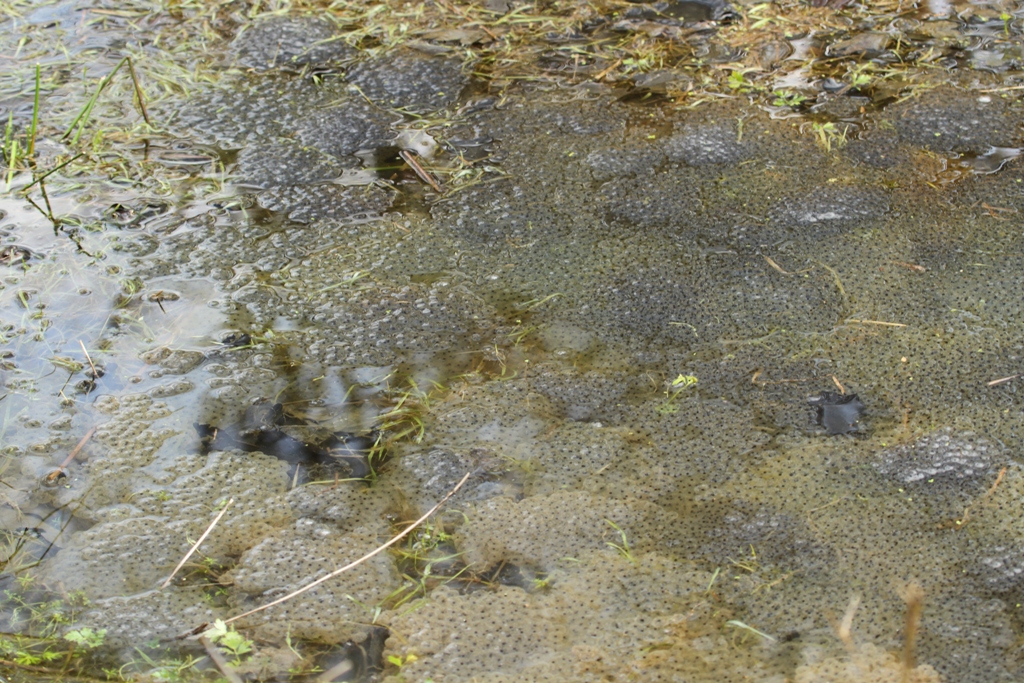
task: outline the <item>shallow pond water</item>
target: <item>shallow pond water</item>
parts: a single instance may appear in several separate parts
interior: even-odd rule
[[[536,7],[438,5],[454,24],[440,29],[403,4],[344,4],[312,17],[293,7],[121,2],[98,8],[75,2],[11,6],[0,100],[10,119],[0,223],[0,530],[0,666],[13,678],[482,681],[1015,681],[1024,670],[1024,474],[1021,470],[1024,251],[1019,76],[1008,55],[1020,45],[1015,6],[961,5],[955,22],[934,7],[930,21],[894,7],[849,10],[786,6],[794,18],[816,13],[826,30],[785,37],[802,44],[799,61],[750,27],[767,7],[736,5],[731,28],[658,17],[657,8],[587,6],[588,18],[541,33],[520,78],[501,49],[543,13]],[[444,499],[468,475],[455,496],[395,546],[288,600],[238,619],[370,553]],[[625,33],[658,43],[675,66],[597,56]],[[896,37],[869,54],[851,49],[883,20]],[[999,67],[973,71],[967,54],[982,47],[1005,56]],[[36,63],[40,63],[38,134],[32,142]],[[75,119],[108,75],[88,117]]]

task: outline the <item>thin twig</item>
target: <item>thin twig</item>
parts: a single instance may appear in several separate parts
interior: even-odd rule
[[[613,71],[622,64],[622,59],[618,59],[608,67],[596,75],[593,79],[594,82],[599,82],[606,76]]]
[[[167,587],[176,575],[211,532],[224,515],[233,502],[233,497],[227,501],[227,502],[197,541],[193,545],[181,560],[172,572],[170,576],[161,584],[160,589]]]
[[[52,207],[49,200],[48,195],[45,189],[45,184],[40,182],[39,187],[47,209],[48,218],[52,223],[56,224],[57,222],[53,214]]]
[[[994,380],[987,383],[986,386],[994,386],[1014,380],[1024,376],[1020,374],[1013,375]]]
[[[752,383],[762,386],[780,384],[798,383],[813,382],[817,382],[820,378],[813,377],[809,378],[799,378],[776,380],[759,380],[759,377],[764,374],[763,371],[758,370],[754,375],[752,379]]]
[[[26,196],[23,198],[27,201],[42,215],[53,223],[52,217],[30,197]],[[54,227],[55,229],[55,235],[58,227],[55,223]]]
[[[1005,92],[1019,90],[1024,89],[1024,85],[1020,85],[1018,86],[1013,86],[997,88],[985,89],[979,90],[976,92],[986,93]]]
[[[767,256],[762,256],[772,268],[785,275],[792,275],[793,273],[787,271],[777,264],[774,260]]]
[[[850,499],[848,496],[838,496],[830,502],[814,508],[807,510],[806,513],[809,517],[810,514],[820,510],[834,505],[844,500]]]
[[[985,202],[981,203],[982,208],[986,210],[987,214],[994,218],[1001,220],[1005,220],[1004,218],[1000,218],[999,213],[1017,213],[1017,209],[1004,207],[998,207],[990,205]]]
[[[45,477],[46,483],[53,483],[73,460],[96,431],[97,427],[95,426],[88,430],[78,443],[56,470]]]
[[[83,342],[80,339],[80,345],[90,365],[93,376],[93,380],[98,379],[99,376],[96,370],[96,368]]]
[[[816,262],[830,272],[833,277],[834,281],[843,301],[845,302],[847,297],[845,290],[841,282],[838,272],[831,267],[821,262]]]
[[[152,126],[145,103],[143,92],[140,86],[133,62],[130,57],[127,57],[129,70],[134,87],[140,111],[146,123]]]
[[[201,636],[199,640],[207,652],[217,669],[227,678],[230,683],[243,683],[241,677],[232,669],[223,655],[205,636]]]
[[[27,193],[28,188],[29,189],[46,178],[84,155],[84,153],[79,153],[38,177],[31,183],[20,190],[21,193]]]
[[[904,646],[902,654],[901,683],[909,683],[911,674],[915,666],[915,646],[923,609],[924,592],[921,586],[915,582],[912,582],[903,589],[903,598],[907,605],[904,630]]]
[[[423,182],[429,185],[439,194],[443,194],[443,190],[434,178],[418,161],[415,154],[408,150],[401,150],[399,153],[400,156],[409,166]]]
[[[847,323],[871,324],[883,326],[900,327],[907,327],[907,325],[905,324],[890,322],[872,320],[860,319],[847,319]]]
[[[0,659],[0,665],[8,666],[28,671],[53,675],[61,673],[59,671],[42,667],[27,665],[4,659]]]
[[[772,268],[785,275],[794,275],[809,272],[814,268],[810,268],[798,271],[792,272],[784,270],[779,264],[768,256],[762,255],[763,257]]]
[[[467,472],[457,485],[426,513],[403,531],[384,544],[355,561],[322,577],[321,578],[271,602],[239,615],[224,620],[225,625],[235,621],[267,609],[287,601],[355,567],[387,549],[401,540],[429,518],[463,486],[470,476],[472,472]]]

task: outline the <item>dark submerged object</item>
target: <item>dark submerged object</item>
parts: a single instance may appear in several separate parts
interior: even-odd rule
[[[0,264],[11,266],[27,262],[34,256],[33,252],[27,248],[12,244],[0,247]]]
[[[354,478],[364,478],[372,473],[369,457],[378,435],[372,431],[363,435],[317,429],[314,423],[288,415],[281,404],[262,399],[249,407],[239,424],[214,425],[198,422],[193,425],[199,438],[199,452],[203,454],[219,450],[237,449],[246,452],[258,451],[287,462],[294,466],[306,468],[317,466]]]
[[[860,419],[864,413],[865,407],[856,394],[843,395],[823,390],[819,395],[808,400],[809,404],[817,408],[816,422],[827,430],[828,435],[837,435],[857,431]]]

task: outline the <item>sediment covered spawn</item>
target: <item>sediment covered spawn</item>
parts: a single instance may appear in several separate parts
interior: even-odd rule
[[[95,441],[64,487],[31,494],[91,522],[44,561],[40,576],[94,601],[75,625],[108,628],[109,645],[127,648],[138,638],[171,638],[203,622],[258,607],[372,550],[437,501],[468,471],[471,479],[426,533],[295,600],[239,622],[260,644],[359,642],[377,624],[387,625],[393,681],[894,680],[905,610],[897,587],[915,578],[927,593],[915,680],[1017,681],[1024,546],[1020,516],[1021,398],[1015,384],[985,385],[1020,370],[1020,232],[981,205],[1024,211],[1017,167],[936,187],[921,156],[1019,143],[1019,105],[950,89],[878,110],[864,139],[826,150],[814,137],[739,100],[686,109],[622,102],[613,92],[536,83],[509,89],[501,101],[463,93],[469,78],[460,60],[405,50],[370,57],[336,42],[327,23],[285,20],[256,24],[232,48],[247,71],[200,88],[169,122],[176,134],[238,154],[233,173],[245,192],[154,237],[124,234],[125,274],[147,283],[191,285],[198,312],[171,340],[155,339],[132,357],[139,381],[92,402]],[[283,462],[245,441],[244,415],[265,404],[288,406],[274,426],[397,438],[369,484],[336,480],[321,461]],[[446,122],[429,130],[443,143],[433,168],[447,189],[441,196],[409,172],[371,166],[413,122],[409,112]],[[806,399],[823,391],[859,394],[865,404],[865,427],[854,434],[829,435],[816,428]],[[29,491],[69,438],[44,441],[45,426],[25,424],[18,433],[27,453],[19,482]],[[234,502],[186,572],[168,588],[152,593],[228,499]],[[196,424],[235,433],[238,446],[204,452]],[[855,595],[860,598],[848,650],[831,627]],[[486,150],[486,164],[465,164],[445,135]],[[336,70],[314,80],[302,69],[322,66]]]

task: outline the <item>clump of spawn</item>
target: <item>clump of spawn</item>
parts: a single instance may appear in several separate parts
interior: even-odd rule
[[[346,168],[357,168],[360,162],[353,157],[337,157],[294,142],[281,142],[269,147],[246,147],[240,154],[234,171],[237,184],[266,188],[281,185],[305,185],[334,179],[341,175]]]
[[[495,566],[504,561],[520,564],[529,563],[547,570],[560,558],[577,556],[587,550],[599,549],[607,543],[623,543],[620,533],[625,535],[629,544],[640,552],[657,546],[664,538],[660,533],[675,523],[673,516],[657,506],[643,501],[611,499],[581,492],[558,492],[546,496],[537,494],[517,502],[507,497],[497,497],[465,506],[466,521],[454,533],[456,545],[464,550],[466,560],[479,566]]]
[[[651,143],[638,141],[625,148],[617,146],[592,151],[584,158],[584,164],[589,167],[595,180],[603,182],[611,180],[618,177],[641,176],[653,174],[664,162],[666,157],[663,151]]]
[[[771,218],[778,223],[799,226],[815,226],[817,234],[828,234],[832,229],[847,228],[852,225],[863,224],[881,219],[888,212],[890,204],[885,192],[873,189],[827,187],[815,190],[803,196],[786,198],[771,209],[770,214]]]
[[[230,605],[237,612],[247,611],[293,591],[367,554],[378,547],[390,535],[386,522],[380,514],[376,528],[361,527],[346,533],[339,531],[336,525],[305,517],[297,519],[292,526],[267,536],[245,553],[224,580],[234,585]],[[392,559],[385,554],[380,554],[355,568],[284,603],[244,619],[239,625],[272,642],[282,642],[288,637],[326,642],[362,641],[368,635],[374,618],[373,607],[383,602],[399,585],[399,577]]]
[[[83,593],[91,607],[76,620],[77,627],[107,628],[109,647],[132,647],[141,632],[149,639],[171,639],[189,628],[257,606],[335,569],[340,557],[353,560],[373,549],[391,534],[385,511],[389,498],[369,495],[359,485],[301,487],[292,491],[286,463],[258,452],[215,451],[208,454],[180,455],[150,473],[120,473],[127,502],[99,505],[92,513],[97,525],[76,535],[45,567],[42,578]],[[282,640],[288,636],[334,642],[363,639],[367,631],[358,625],[371,619],[362,607],[343,596],[358,595],[374,605],[396,587],[397,578],[392,561],[383,555],[295,602],[249,620],[243,625],[269,639]],[[214,517],[226,505],[226,514],[203,542],[200,554],[187,564],[169,587],[154,592]],[[139,432],[137,415],[127,410],[102,431]],[[99,454],[90,461],[99,467],[106,458]],[[131,438],[121,444],[132,451]],[[137,402],[149,406],[145,396]]]
[[[967,482],[989,473],[1000,454],[1001,448],[985,439],[979,439],[973,434],[953,434],[949,427],[934,434],[925,436],[910,443],[894,447],[885,451],[875,466],[880,473],[890,476],[904,485],[942,481],[958,481]]]
[[[352,68],[345,78],[367,98],[386,107],[402,108],[412,111],[433,111],[455,102],[468,81],[462,63],[457,59],[427,58],[410,50],[397,50],[381,58],[362,61]]]
[[[694,511],[708,510],[725,496],[734,496],[757,512],[725,513],[721,530],[708,529],[716,547],[727,553],[732,543],[730,579],[720,584],[723,597],[744,615],[744,621],[772,634],[800,633],[802,642],[814,644],[808,637],[828,624],[821,612],[841,609],[841,603],[856,591],[865,598],[856,620],[861,639],[892,652],[902,647],[892,628],[902,620],[902,606],[891,586],[895,576],[914,576],[926,587],[925,609],[918,646],[919,659],[945,672],[956,671],[961,680],[1012,680],[1012,675],[1003,665],[1001,655],[1012,639],[1009,618],[964,569],[963,558],[973,556],[973,540],[956,530],[955,519],[938,519],[947,502],[942,490],[927,488],[902,491],[863,466],[870,449],[852,440],[833,440],[827,456],[810,446],[793,443],[754,472],[741,472],[725,484],[701,495],[705,500]],[[963,651],[953,645],[965,633],[970,633],[974,663],[969,665]],[[943,559],[939,564],[923,564],[917,558],[923,553]],[[747,533],[747,553],[741,558],[741,546]],[[819,473],[833,472],[833,483]]]
[[[388,626],[392,633],[385,654],[407,662],[399,675],[385,680],[454,682],[474,679],[494,683],[510,681],[627,680],[639,676],[648,681],[678,680],[678,676],[707,675],[714,671],[720,680],[763,679],[773,671],[758,660],[755,649],[735,649],[714,624],[714,610],[705,591],[712,575],[689,564],[654,553],[644,553],[628,558],[606,549],[586,551],[560,562],[542,582],[528,589],[504,586],[461,594],[448,588],[438,588],[417,609],[388,615]]]
[[[262,71],[277,68],[297,71],[310,66],[322,68],[342,63],[357,56],[357,51],[347,45],[336,32],[336,28],[327,19],[310,17],[294,17],[278,16],[260,21],[243,31],[231,46],[240,65]]]
[[[82,467],[82,476],[73,478],[66,486],[55,490],[54,495],[56,504],[86,503],[77,514],[87,519],[95,519],[101,516],[97,511],[122,501],[130,495],[133,485],[130,475],[137,470],[150,465],[157,459],[158,453],[175,434],[172,429],[158,426],[160,420],[170,417],[173,413],[168,405],[143,394],[116,397],[110,395],[99,397],[94,405],[100,416],[109,418],[99,425],[91,438],[104,449],[105,457],[89,459]]]
[[[567,384],[573,381],[570,375],[550,371],[530,381],[513,380],[460,388],[459,395],[448,403],[449,409],[438,414],[430,435],[449,450],[462,455],[465,471],[487,472],[492,494],[504,490],[511,496],[520,491],[532,496],[566,491],[586,491],[619,497],[634,495],[638,490],[634,477],[638,467],[656,460],[656,455],[628,430],[604,427],[601,422],[564,421],[560,405],[534,390],[539,386],[545,392],[571,391],[575,399],[598,403],[605,384],[593,384],[588,392],[580,390],[587,385],[559,386],[555,384],[557,377]],[[601,411],[587,416],[594,419],[606,419],[614,414]],[[453,470],[446,478],[453,485],[459,478]],[[408,474],[399,472],[404,481]]]
[[[943,679],[935,669],[925,663],[907,671],[897,656],[874,645],[866,644],[855,648],[847,657],[839,656],[828,657],[798,666],[796,672],[795,683],[940,683]]]
[[[392,202],[395,193],[374,187],[297,186],[269,191],[261,200],[312,222],[304,226],[290,225],[279,231],[236,213],[204,221],[195,220],[132,264],[136,273],[151,277],[171,275],[212,278],[223,295],[214,302],[224,314],[238,313],[255,332],[271,329],[283,314],[302,323],[293,335],[295,344],[308,354],[307,358],[331,364],[385,366],[420,357],[429,349],[440,357],[477,335],[488,339],[499,325],[492,307],[474,295],[454,277],[439,277],[427,282],[412,282],[406,273],[422,267],[428,258],[441,260],[437,267],[444,268],[447,255],[443,243],[427,257],[403,226],[381,220],[380,213]],[[311,218],[321,213],[344,214],[344,218]]]
[[[828,331],[840,315],[841,297],[826,270],[820,267],[809,277],[778,274],[766,265],[764,244],[805,245],[811,239],[853,231],[884,216],[884,196],[855,187],[811,197],[806,209],[790,221],[773,219],[779,196],[793,190],[774,180],[773,160],[800,149],[807,153],[807,166],[798,170],[799,180],[812,186],[827,170],[806,138],[794,137],[791,130],[752,120],[731,128],[733,139],[714,128],[714,119],[734,120],[737,112],[724,104],[696,114],[692,125],[658,119],[658,112],[626,133],[612,124],[617,106],[598,99],[589,104],[567,103],[558,114],[539,112],[535,122],[517,105],[522,121],[514,131],[507,120],[498,125],[495,114],[482,115],[481,129],[502,138],[503,167],[514,175],[484,190],[473,188],[435,206],[432,217],[467,246],[482,242],[493,250],[513,244],[507,264],[492,266],[496,285],[528,302],[558,292],[561,298],[545,307],[545,319],[598,331],[604,341],[615,337],[653,350],[671,341],[685,347],[719,338],[732,339],[756,326],[769,333],[774,327],[810,332]],[[745,157],[735,164],[668,158],[670,135],[663,138],[655,127],[678,123],[695,145],[732,139]],[[609,129],[603,136],[577,137],[579,110],[585,110],[590,125]],[[741,244],[751,222],[764,236],[756,245]],[[551,146],[550,135],[561,133],[562,146]],[[851,209],[837,210],[836,204],[845,200]],[[801,223],[806,214],[819,221]],[[565,157],[580,160],[566,166]]]
[[[520,502],[499,496],[480,502],[457,502],[469,524],[454,530],[460,551],[479,566],[505,561],[525,566],[550,567],[560,552],[581,554],[580,544],[621,543],[614,531],[594,510],[649,509],[619,498],[633,495],[686,511],[679,519],[653,506],[648,522],[616,517],[639,553],[654,539],[685,557],[706,559],[710,566],[731,567],[720,590],[727,602],[755,624],[776,635],[828,629],[821,610],[835,592],[834,577],[841,556],[819,537],[820,518],[805,523],[805,512],[842,494],[812,494],[815,466],[804,469],[800,459],[771,452],[754,456],[765,439],[753,439],[743,410],[690,395],[671,405],[677,411],[657,413],[665,399],[631,405],[631,411],[649,413],[647,436],[575,422],[560,424],[543,397],[528,393],[526,382],[515,381],[463,389],[466,402],[454,402],[440,418],[431,433],[467,449],[471,442],[511,461],[532,457],[524,465],[537,473],[524,483],[529,497]],[[900,617],[893,596],[877,595],[870,602],[869,638],[883,636],[882,626]],[[759,493],[751,481],[760,481],[764,471],[792,467],[801,470],[778,475],[786,482],[785,510],[778,510],[762,501],[780,499],[778,494]],[[700,457],[720,489],[686,485],[699,470]],[[562,492],[547,494],[560,482],[595,491],[592,495]],[[977,605],[965,616],[976,623],[983,615]],[[636,485],[636,471],[644,472],[647,485]],[[457,479],[457,471],[445,474],[450,483]],[[656,438],[657,451],[651,451],[650,438]],[[947,605],[950,594],[937,599]],[[604,539],[597,530],[604,524]]]
[[[178,108],[161,113],[165,120],[171,121],[175,131],[200,141],[234,149],[250,146],[263,146],[300,128],[303,122],[320,108],[345,95],[344,84],[335,79],[328,81],[324,87],[318,87],[308,79],[299,79],[283,74],[272,73],[254,79],[239,75],[224,78],[215,86],[210,86],[197,90],[189,100]],[[296,106],[301,101],[302,107]]]
[[[169,486],[154,485],[145,489],[138,477],[127,478],[124,472],[119,478],[136,490],[128,503],[103,508],[94,513],[102,523],[75,535],[67,546],[46,567],[46,576],[59,580],[70,590],[82,590],[91,600],[139,592],[152,588],[165,578],[190,547],[189,538],[197,538],[212,520],[211,511],[235,498],[232,515],[219,525],[204,543],[205,555],[225,561],[236,556],[250,545],[252,536],[265,534],[289,518],[289,509],[274,497],[285,490],[287,479],[283,463],[261,454],[235,452],[214,452],[208,456],[185,456],[172,466],[180,476]],[[109,557],[118,557],[120,562],[109,564]]]
[[[507,566],[524,567],[542,584],[545,572],[557,572],[564,558],[579,558],[615,545],[636,557],[653,548],[671,548],[682,557],[703,557],[709,567],[749,562],[743,556],[755,547],[758,578],[723,587],[731,607],[743,610],[755,609],[764,586],[780,586],[797,574],[822,584],[805,606],[810,609],[826,596],[836,556],[799,519],[761,505],[709,499],[690,509],[686,518],[677,518],[665,508],[627,498],[637,488],[631,477],[649,481],[650,494],[674,506],[693,495],[678,483],[689,459],[701,453],[703,440],[666,437],[655,451],[644,436],[588,423],[559,421],[548,402],[529,391],[530,382],[515,380],[499,384],[486,384],[459,390],[463,400],[449,404],[431,433],[448,446],[467,455],[482,450],[491,461],[505,459],[513,472],[520,467],[535,474],[524,478],[525,499],[516,502],[513,491],[492,486],[481,501],[478,478],[467,484],[471,497],[460,496],[453,501],[460,514],[446,518],[461,558],[475,568]],[[432,654],[430,662],[402,669],[413,680],[458,680],[476,674],[493,681],[524,675],[536,679],[579,676],[599,664],[606,673],[626,664],[617,663],[599,646],[573,645],[574,659],[553,670],[545,669],[548,650],[529,643],[540,627],[509,627],[502,637],[508,646],[539,653],[537,666],[525,672],[501,660],[490,665],[464,663],[465,657],[454,658],[446,670]],[[660,402],[645,405],[653,420],[692,423],[716,416],[705,426],[718,432],[722,444],[713,457],[721,465],[752,447],[735,421],[741,411],[714,402],[698,407],[683,399],[678,414],[656,412]],[[419,640],[419,633],[446,633],[448,621],[464,619],[452,604],[460,598],[446,591],[432,593],[430,606],[416,612],[432,627],[417,626],[411,639],[405,632],[397,632],[392,647],[398,656],[431,654],[445,648],[443,643]],[[642,665],[646,671],[698,670],[722,659],[714,653],[716,638],[690,633],[676,641],[669,653],[652,654]],[[481,456],[457,456],[428,450],[414,459],[439,458],[436,469],[417,466],[437,492],[457,481],[460,471],[474,471]],[[502,602],[539,601],[544,597],[525,596],[520,589],[502,588],[499,596],[466,600],[465,614],[498,613],[502,624],[533,618],[505,613]],[[546,623],[577,622],[544,602]],[[450,636],[464,648],[488,648],[464,635]],[[597,416],[621,420],[621,413],[613,407]],[[592,494],[560,490],[560,484],[592,490]],[[565,637],[564,632],[543,632],[558,645]],[[395,465],[397,481],[407,480],[402,461]],[[492,631],[486,624],[469,621],[471,631]],[[550,392],[557,375],[547,374],[543,383]],[[692,456],[681,456],[684,442],[693,448]],[[724,448],[730,438],[735,438],[734,451]]]
[[[379,215],[390,207],[394,199],[394,193],[376,186],[356,187],[344,187],[333,185],[324,185],[300,186],[269,190],[259,196],[260,205],[270,210],[282,213],[292,220],[303,223],[318,219],[348,219]]]
[[[80,628],[105,629],[105,644],[122,652],[126,659],[131,659],[131,654],[139,643],[172,642],[183,633],[202,624],[213,623],[216,619],[230,616],[212,600],[215,590],[198,585],[190,587],[179,587],[161,590],[147,590],[135,594],[107,598],[92,601],[87,611],[80,615],[75,625]]]
[[[899,615],[886,591],[894,575],[918,569],[921,556],[937,560],[924,570],[944,619],[924,640],[928,659],[978,680],[997,680],[998,670],[971,673],[952,651],[965,632],[993,663],[1005,655],[1005,615],[988,598],[1017,589],[1018,548],[993,547],[985,560],[1005,581],[980,588],[953,571],[970,546],[967,537],[934,527],[934,491],[902,495],[893,479],[872,469],[888,436],[822,445],[800,430],[806,421],[803,385],[849,374],[895,414],[905,401],[925,411],[941,409],[944,389],[992,364],[973,355],[980,338],[969,326],[970,287],[951,296],[937,275],[926,288],[894,260],[933,254],[942,236],[902,223],[910,214],[943,217],[875,168],[862,169],[825,154],[779,122],[748,120],[742,135],[728,104],[658,122],[664,142],[649,128],[622,125],[623,106],[602,96],[591,102],[512,101],[509,110],[484,113],[473,124],[499,142],[512,178],[468,189],[434,206],[425,223],[316,218],[280,230],[225,216],[187,223],[140,267],[211,279],[254,331],[267,329],[285,313],[304,330],[291,336],[304,359],[349,366],[424,362],[423,355],[451,358],[494,342],[495,307],[561,294],[536,310],[535,322],[587,330],[593,338],[570,349],[583,365],[466,391],[465,404],[441,404],[424,450],[395,467],[395,482],[422,509],[466,468],[484,479],[501,459],[521,476],[519,487],[485,487],[479,481],[453,502],[469,521],[454,531],[462,552],[482,565],[510,561],[556,573],[566,555],[587,566],[544,594],[506,587],[485,594],[439,589],[418,615],[393,614],[394,653],[403,655],[402,641],[423,643],[421,662],[408,665],[409,677],[523,676],[518,658],[495,655],[487,670],[486,610],[494,611],[510,645],[544,653],[529,675],[563,680],[615,671],[721,680],[723,666],[758,679],[769,656],[753,646],[736,656],[719,617],[687,616],[698,606],[671,596],[706,591],[718,567],[716,607],[775,636],[795,633],[793,651],[824,627],[838,587],[856,585],[872,596],[865,608],[867,637],[892,650]],[[300,583],[289,567],[300,565],[305,580],[326,569],[329,557],[388,536],[377,507],[294,491],[279,530],[260,526],[234,572],[238,589],[231,605],[243,609]],[[322,89],[269,77],[237,97],[199,95],[212,123],[185,117],[195,131],[232,144],[258,144],[291,130],[339,164],[378,130],[349,125],[361,110],[342,79],[328,79]],[[342,639],[341,621],[367,618],[326,585],[309,599],[253,619],[250,625],[268,638],[281,638],[289,623],[311,637]],[[380,101],[412,92],[372,69],[395,63],[383,58],[350,77]],[[281,186],[263,197],[315,198],[314,208],[332,207],[330,192],[294,186],[316,181],[288,167]],[[395,579],[384,561],[340,586],[378,600]],[[672,607],[660,633],[634,621],[647,607],[619,594],[635,588]],[[879,319],[925,323],[926,330],[855,328],[845,320],[862,310]],[[234,400],[248,370],[218,361],[216,389]],[[573,641],[550,615],[579,624],[604,609],[598,629]],[[672,398],[663,384],[683,371],[699,375],[698,391]],[[944,334],[953,348],[921,361],[908,351]],[[436,631],[474,656],[445,659],[430,637]],[[454,96],[446,88],[409,95],[407,103],[435,106]],[[636,382],[610,387],[586,372],[591,361],[598,376],[626,371]],[[698,557],[700,579],[666,587],[658,577],[686,573]],[[610,139],[633,149],[618,167],[608,161]],[[334,126],[354,131],[352,141],[324,148]],[[567,604],[593,585],[603,589],[583,610]],[[150,515],[172,515],[160,499],[140,498]],[[954,320],[937,303],[945,294],[962,303]],[[623,622],[631,625],[629,642],[607,643]],[[981,306],[971,314],[996,323],[1008,318]],[[293,111],[292,96],[317,113]],[[988,277],[1012,283],[1012,270]],[[965,361],[947,372],[942,359]],[[973,393],[975,411],[990,408]],[[220,464],[242,467],[229,453]],[[406,240],[399,232],[428,227]],[[181,497],[186,509],[204,502]],[[271,204],[284,213],[299,205]],[[438,478],[417,486],[420,474]],[[462,632],[452,617],[467,618]]]
[[[865,451],[875,446],[855,441],[831,441],[833,454],[825,459],[814,449],[815,432],[769,445],[765,435],[751,441],[748,408],[686,395],[669,404],[666,397],[644,403],[631,396],[628,411],[610,405],[594,416],[611,422],[636,421],[637,414],[648,415],[643,432],[576,422],[560,423],[559,414],[542,396],[530,393],[527,380],[463,388],[459,393],[465,399],[447,405],[431,433],[465,453],[474,445],[534,474],[523,479],[528,497],[518,503],[498,492],[481,501],[455,501],[468,524],[453,529],[459,550],[478,567],[502,562],[550,571],[561,553],[585,553],[568,542],[622,544],[608,522],[603,539],[593,526],[602,524],[593,511],[641,510],[626,498],[638,491],[665,506],[638,524],[629,518],[615,518],[639,554],[653,541],[685,558],[702,558],[707,566],[724,568],[715,592],[742,620],[777,637],[792,635],[795,651],[813,647],[823,658],[844,661],[824,614],[834,602],[836,577],[852,586],[883,586],[894,567],[917,555],[921,543],[951,559],[961,555],[966,538],[937,530],[921,535],[924,524],[934,529],[933,491],[918,492],[896,510],[887,510],[887,483],[864,465]],[[986,633],[996,653],[1009,625],[985,606],[984,592],[974,589],[965,600],[963,575],[950,582],[941,566],[926,575],[932,591],[927,598],[965,627]],[[891,590],[863,589],[871,594],[863,610],[865,639],[890,652],[901,646],[886,627],[902,619],[901,603]],[[873,529],[850,530],[848,520],[862,502],[847,495],[851,486],[880,509],[867,515],[902,531],[884,544],[890,560],[881,562],[863,549],[879,546]],[[921,641],[922,659],[955,668],[963,666],[945,643],[948,634],[931,631]],[[593,493],[555,492],[559,481]],[[558,375],[548,372],[542,385],[549,394]],[[819,471],[836,472],[840,479],[819,478]],[[796,392],[794,404],[803,405],[803,392]],[[801,413],[809,429],[812,420],[804,408]],[[979,678],[1001,675],[996,667]],[[668,507],[682,512],[682,516],[667,515]],[[717,437],[700,438],[700,428]],[[463,459],[462,465],[472,469],[472,459]],[[614,476],[624,468],[632,477]],[[575,533],[561,535],[568,523]],[[450,482],[458,475],[453,471],[445,475]],[[703,473],[699,458],[708,458]]]
[[[992,482],[984,492],[976,490],[973,499],[957,518],[961,526],[972,534],[974,541],[973,554],[965,561],[965,570],[979,586],[1000,600],[1017,604],[1024,598],[1024,538],[1021,533],[1022,514],[1018,502],[1024,492],[1024,478],[1018,465],[1012,464],[999,474],[986,480]]]
[[[691,166],[702,166],[716,164],[735,164],[753,156],[757,147],[750,142],[749,136],[746,144],[742,140],[742,135],[738,127],[729,123],[677,124],[677,132],[666,140],[663,145],[667,158],[672,161],[683,162]]]
[[[985,491],[995,478],[997,467],[1007,460],[1002,446],[970,432],[958,433],[948,427],[923,436],[908,443],[900,444],[884,450],[873,464],[876,470],[902,488],[926,497],[938,524],[949,524],[951,520],[959,519]]]
[[[965,97],[948,88],[937,88],[931,91],[897,104],[886,114],[894,120],[896,132],[901,141],[939,152],[969,152],[984,153],[992,147],[1012,147],[1020,140],[1015,123],[1018,116],[1017,107],[1002,98],[983,95]]]
[[[211,559],[210,568],[222,567],[251,545],[252,537],[268,533],[290,518],[289,507],[276,498],[285,492],[288,481],[284,464],[267,456],[234,451],[163,457],[167,451],[182,453],[185,449],[180,430],[154,429],[155,424],[172,416],[167,407],[142,394],[99,402],[112,418],[96,430],[93,454],[66,488],[56,489],[57,499],[77,508],[78,514],[95,522],[92,527],[74,534],[61,550],[42,566],[42,579],[59,583],[69,591],[81,591],[95,609],[81,617],[81,624],[109,629],[111,645],[130,645],[140,630],[133,627],[144,613],[149,615],[145,631],[163,637],[172,637],[194,618],[206,621],[212,614],[223,615],[216,608],[197,608],[197,591],[186,577],[197,570],[193,564],[181,578],[185,583],[168,589],[162,598],[149,595],[168,575],[211,521],[217,510],[233,498],[232,511],[203,543],[204,556]],[[152,619],[154,604],[160,605],[160,619]],[[162,437],[154,443],[153,434],[162,432]]]
[[[432,506],[454,488],[467,473],[471,476],[452,499],[452,505],[485,500],[498,496],[516,496],[522,492],[522,486],[510,463],[494,449],[479,447],[465,449],[448,447],[444,448],[432,448],[416,453],[408,453],[388,465],[385,486],[395,491],[395,497],[414,510],[422,510]]]

